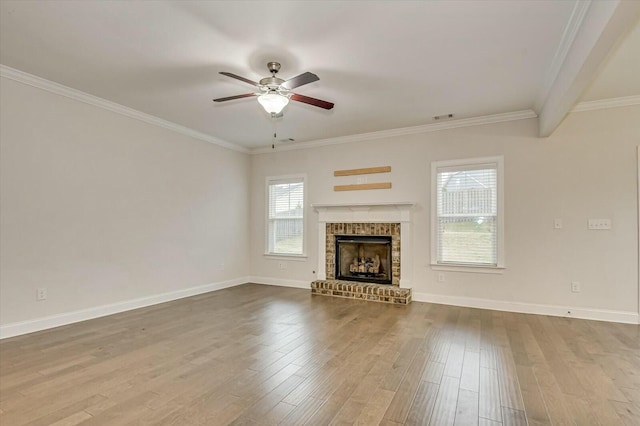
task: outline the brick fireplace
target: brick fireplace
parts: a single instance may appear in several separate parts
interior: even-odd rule
[[[317,280],[311,283],[312,294],[361,299],[391,303],[408,304],[411,300],[410,275],[411,271],[410,214],[413,203],[335,204],[312,204],[319,214],[318,233],[318,267]],[[345,242],[345,252],[340,256],[338,252],[341,241]],[[387,240],[388,246],[382,247]]]
[[[359,245],[366,244],[364,238],[386,237],[390,238],[390,260],[388,264],[384,265],[390,272],[388,280],[390,284],[398,286],[400,281],[400,243],[401,239],[400,234],[400,223],[326,223],[326,260],[325,264],[327,279],[338,279],[351,280],[335,269],[340,261],[337,240],[351,238],[354,242],[360,238],[361,243],[353,243]],[[377,280],[350,279],[354,281],[377,283]]]

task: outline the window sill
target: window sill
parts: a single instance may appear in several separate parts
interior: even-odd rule
[[[282,259],[296,261],[306,261],[308,257],[306,254],[296,255],[298,254],[288,254],[268,253],[264,253],[264,257],[268,259],[270,258],[273,259]]]
[[[453,265],[433,264],[432,262],[431,266],[432,270],[439,271],[461,272],[466,273],[472,273],[495,274],[503,274],[506,268],[503,266],[481,266],[459,265]]]

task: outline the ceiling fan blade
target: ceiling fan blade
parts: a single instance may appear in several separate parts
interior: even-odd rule
[[[314,82],[319,80],[318,76],[314,74],[309,72],[305,72],[284,82],[281,86],[285,88],[290,90],[300,86]]]
[[[256,96],[259,94],[253,93],[246,93],[248,94],[244,94],[226,97],[214,99],[213,101],[216,102],[222,102],[237,99]]]
[[[252,85],[257,87],[261,87],[260,86],[258,83],[245,78],[232,73],[226,72],[220,72],[220,74],[233,78],[234,78]]]
[[[333,103],[318,99],[294,93],[290,97],[290,99],[296,101],[306,103],[318,107],[329,110],[335,107]]]

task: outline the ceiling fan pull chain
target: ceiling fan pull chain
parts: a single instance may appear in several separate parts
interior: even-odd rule
[[[273,112],[271,115],[271,120],[273,132],[272,147],[272,149],[275,149],[275,143],[277,135],[276,134],[276,126],[275,115]]]

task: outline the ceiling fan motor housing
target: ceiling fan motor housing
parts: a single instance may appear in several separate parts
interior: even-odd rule
[[[270,91],[276,91],[285,80],[275,77],[275,75],[280,69],[282,65],[278,62],[272,61],[267,63],[267,67],[271,73],[271,77],[267,77],[260,80],[260,86],[266,86]]]
[[[268,87],[270,90],[274,90],[278,88],[283,82],[284,84],[284,80],[281,79],[274,76],[270,77],[266,77],[260,80],[260,85]]]

